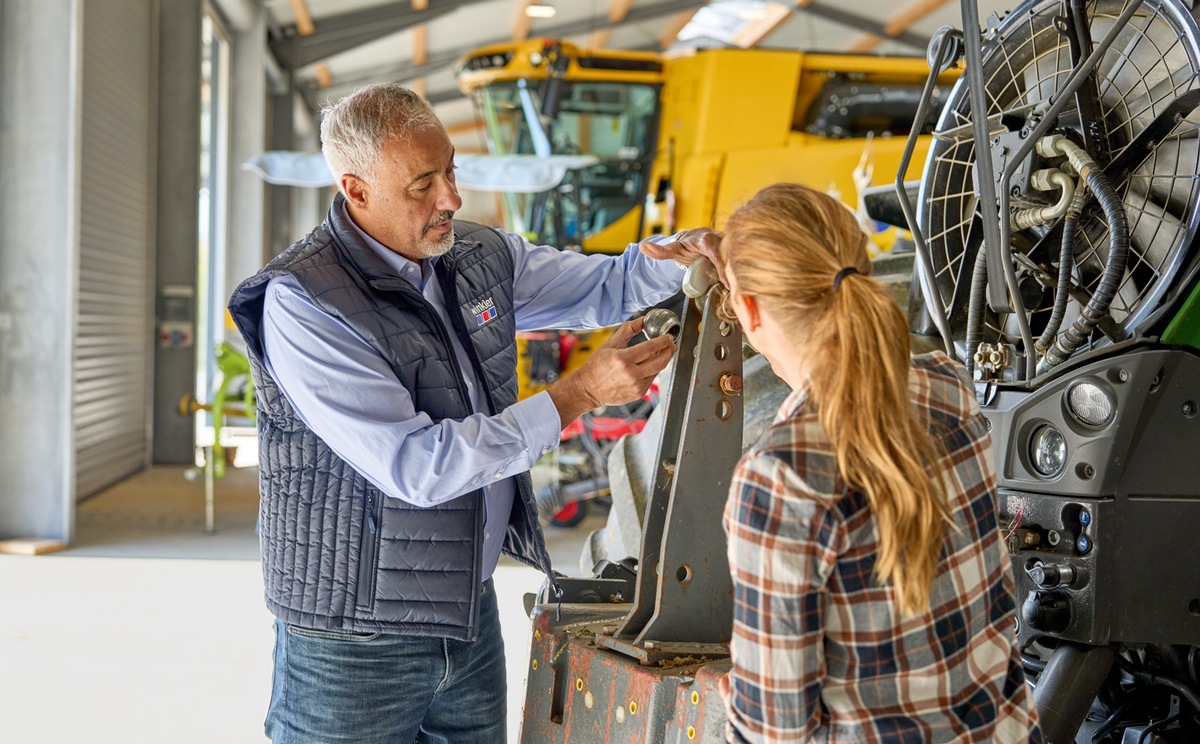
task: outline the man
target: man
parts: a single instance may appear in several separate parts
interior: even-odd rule
[[[526,471],[557,444],[561,428],[589,409],[637,400],[673,354],[672,340],[665,336],[627,348],[642,322],[626,322],[577,372],[530,399],[516,402],[516,330],[607,326],[678,291],[684,265],[716,253],[717,239],[706,229],[632,247],[619,257],[586,256],[532,245],[512,234],[452,219],[462,203],[455,186],[452,143],[426,100],[399,85],[383,84],[358,91],[323,112],[322,151],[340,187],[324,223],[235,290],[229,306],[249,349],[259,400],[261,495],[259,525],[267,603],[277,618],[274,687],[265,730],[275,742],[503,742],[506,710],[503,650],[491,577],[502,551],[552,576]]]

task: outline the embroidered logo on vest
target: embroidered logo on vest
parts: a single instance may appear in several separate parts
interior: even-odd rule
[[[497,312],[492,297],[487,297],[471,305],[471,310],[475,315],[478,325],[482,326],[496,317]]]

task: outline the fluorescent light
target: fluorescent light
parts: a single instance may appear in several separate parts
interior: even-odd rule
[[[535,18],[550,18],[554,16],[556,12],[555,8],[551,5],[544,3],[537,3],[525,7],[525,13],[528,17]]]

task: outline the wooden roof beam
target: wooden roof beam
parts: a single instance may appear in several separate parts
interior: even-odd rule
[[[477,0],[439,0],[438,4],[429,6],[424,10],[415,10],[410,5],[383,4],[341,14],[322,18],[319,26],[310,35],[301,35],[297,25],[285,26],[269,40],[270,47],[280,67],[287,71],[293,71],[392,34],[407,30],[468,5]]]
[[[610,0],[607,17],[610,24],[620,24],[625,18],[634,0]],[[595,49],[605,47],[612,33],[612,28],[608,27],[593,32],[586,43],[589,48]]]
[[[792,9],[777,2],[771,2],[764,6],[764,16],[750,22],[734,36],[733,43],[742,48],[752,48],[758,45],[762,40],[773,32],[792,16]]]
[[[522,41],[528,38],[532,22],[532,18],[526,14],[526,9],[532,5],[535,0],[518,0],[515,4],[515,12],[511,32],[513,41]]]
[[[893,38],[901,34],[907,33],[912,26],[919,22],[938,9],[947,4],[948,0],[911,0],[894,12],[882,29],[882,34],[872,33],[864,34],[858,37],[844,49],[848,52],[863,53],[873,51],[887,38]]]
[[[315,29],[314,23],[309,9],[306,0],[290,0],[290,6],[294,20],[296,31],[299,36],[308,36],[312,35]]]
[[[885,37],[925,52],[929,42],[929,38],[905,29],[887,30],[887,25],[867,16],[858,14],[846,9],[850,5],[842,3],[836,4],[815,0],[799,0],[794,4],[798,11],[844,26],[878,36]]]
[[[659,39],[659,46],[663,49],[667,49],[676,41],[679,34],[695,15],[696,11],[690,10],[678,14],[668,21]]]

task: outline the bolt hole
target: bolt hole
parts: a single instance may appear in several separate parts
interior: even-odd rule
[[[728,356],[728,348],[723,344],[717,344],[714,349],[714,355],[716,359],[720,361],[724,361]]]
[[[723,399],[718,402],[716,408],[716,416],[722,421],[726,421],[731,418],[733,411],[733,407],[730,401]]]
[[[685,584],[691,580],[693,573],[691,567],[686,564],[682,564],[676,572],[676,577],[679,582]]]
[[[1197,404],[1193,401],[1184,401],[1182,408],[1183,415],[1188,418],[1193,418],[1197,412]]]

